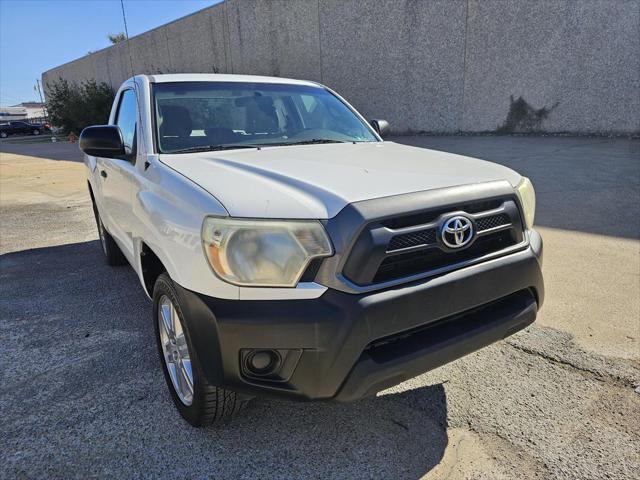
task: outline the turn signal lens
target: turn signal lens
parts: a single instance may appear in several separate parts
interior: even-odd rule
[[[534,187],[529,179],[525,177],[523,177],[516,189],[522,205],[526,227],[529,230],[533,228],[536,205],[536,199]]]

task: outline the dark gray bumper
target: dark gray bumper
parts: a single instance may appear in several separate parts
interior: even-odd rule
[[[213,299],[179,288],[183,310],[188,319],[197,354],[211,383],[244,392],[256,394],[265,393],[301,399],[326,399],[351,400],[367,396],[455,359],[514,333],[533,322],[545,296],[541,268],[542,243],[538,233],[532,232],[530,246],[519,252],[438,276],[384,290],[360,294],[352,294],[330,289],[317,300],[241,301]],[[284,353],[289,363],[284,377],[278,380],[248,378],[241,367],[242,352],[248,349],[274,349]]]

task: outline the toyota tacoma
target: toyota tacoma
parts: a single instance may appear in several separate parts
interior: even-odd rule
[[[87,127],[80,137],[102,250],[109,265],[131,264],[152,304],[158,352],[169,391],[180,414],[195,427],[228,419],[255,395],[273,395],[292,399],[349,401],[367,397],[515,333],[533,322],[543,301],[542,239],[534,229],[535,193],[530,181],[509,168],[482,160],[383,141],[388,122],[365,119],[335,91],[314,82],[256,76],[200,74],[135,75],[118,89],[108,125]]]

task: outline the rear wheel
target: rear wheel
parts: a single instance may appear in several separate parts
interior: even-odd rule
[[[0,131],[0,138],[7,138],[8,134],[6,132],[2,131],[1,133]]]
[[[157,278],[153,294],[153,310],[157,344],[165,379],[174,403],[181,416],[193,426],[198,427],[219,424],[231,418],[241,410],[250,398],[237,393],[209,384],[205,377],[192,344],[188,323],[184,318],[172,280],[165,272]]]
[[[34,129],[32,132],[33,135],[40,135],[40,133],[41,133],[39,129]]]

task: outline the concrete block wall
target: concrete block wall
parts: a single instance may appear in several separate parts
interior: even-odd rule
[[[507,121],[507,129],[588,134],[639,134],[640,126],[640,0],[229,0],[130,39],[130,45],[115,45],[43,73],[43,85],[60,77],[76,82],[91,78],[117,85],[134,73],[212,72],[257,74],[301,78],[322,82],[341,93],[369,118],[388,118],[395,133],[427,132],[444,133],[495,131]]]
[[[533,1],[478,0],[468,3],[465,81],[462,130],[491,130],[504,121],[510,96],[521,97],[536,108],[557,106],[543,123],[543,129],[553,132],[575,132],[596,133],[640,131],[640,2],[624,0]]]
[[[465,2],[445,0],[423,2],[417,1],[382,2],[377,0],[361,0],[356,9],[352,3],[339,0],[321,1],[322,82],[335,88],[369,117],[388,119],[395,131],[404,131],[457,132],[461,120],[464,73],[464,35],[459,34],[465,30]]]

